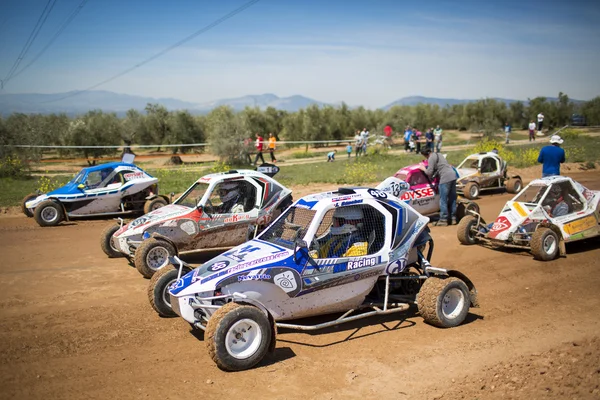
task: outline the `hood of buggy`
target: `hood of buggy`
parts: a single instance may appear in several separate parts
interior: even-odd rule
[[[503,241],[508,239],[510,235],[516,232],[521,225],[529,219],[543,219],[539,205],[519,202],[508,201],[500,214],[496,219],[488,232],[487,237],[491,239],[501,240]]]

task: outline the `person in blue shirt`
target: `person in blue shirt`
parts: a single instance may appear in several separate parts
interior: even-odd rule
[[[332,162],[335,161],[335,154],[337,151],[338,150],[333,150],[327,154],[327,160],[328,162]]]
[[[560,175],[560,164],[565,162],[565,151],[559,146],[565,141],[558,135],[553,135],[550,139],[551,145],[546,146],[541,149],[538,158],[538,162],[543,164],[542,177],[557,175]]]
[[[409,125],[407,127],[404,133],[405,151],[406,152],[408,153],[410,150],[410,144],[409,146],[410,139],[412,135],[412,130]]]
[[[507,124],[509,123],[507,122],[506,121],[504,129],[506,138],[506,144],[509,144],[509,138],[511,131],[511,125]]]

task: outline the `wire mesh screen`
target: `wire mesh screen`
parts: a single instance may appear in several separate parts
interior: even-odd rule
[[[260,235],[260,239],[278,245],[291,249],[294,249],[295,241],[303,238],[308,228],[316,213],[316,211],[302,208],[290,207],[284,215]]]

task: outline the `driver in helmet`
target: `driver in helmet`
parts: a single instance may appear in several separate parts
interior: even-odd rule
[[[220,199],[222,203],[221,205],[217,207],[217,213],[222,214],[231,213],[235,214],[244,212],[244,208],[243,201],[239,184],[235,182],[226,182],[221,184],[217,190]]]
[[[562,188],[557,184],[553,184],[550,190],[544,201],[544,208],[548,214],[552,217],[557,217],[565,215],[569,213],[569,207],[567,201],[566,203],[565,194]]]
[[[310,252],[311,257],[316,258],[332,258],[358,256],[366,255],[368,250],[368,242],[363,232],[364,222],[364,217],[362,209],[356,205],[349,207],[336,208],[332,218],[332,225],[326,234],[322,237],[317,239],[315,249]]]

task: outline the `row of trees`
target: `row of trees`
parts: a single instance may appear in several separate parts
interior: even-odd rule
[[[170,111],[158,104],[148,104],[143,112],[129,110],[124,118],[119,118],[113,113],[92,111],[76,118],[70,118],[63,114],[37,115],[14,114],[0,120],[0,159],[11,156],[34,159],[41,155],[41,149],[16,149],[10,144],[90,146],[117,146],[127,144],[155,145],[158,151],[163,145],[185,143],[210,143],[209,151],[233,162],[242,154],[242,142],[257,133],[266,134],[272,131],[279,140],[301,141],[350,139],[357,129],[367,128],[374,133],[382,132],[384,126],[389,125],[397,132],[401,132],[407,124],[422,129],[439,125],[446,129],[470,130],[476,132],[493,133],[501,129],[506,121],[516,129],[524,129],[542,111],[545,116],[545,126],[552,128],[568,124],[573,113],[583,114],[587,119],[589,125],[600,125],[600,96],[588,102],[576,104],[565,94],[559,93],[557,100],[553,101],[540,97],[529,100],[528,104],[517,102],[508,104],[491,98],[464,104],[441,107],[437,105],[394,106],[388,110],[368,110],[362,107],[350,109],[345,103],[338,107],[312,105],[297,112],[286,112],[269,107],[265,110],[249,107],[238,113],[227,107],[216,108],[206,115],[197,116],[185,111]],[[58,152],[64,156],[81,155],[91,160],[119,151],[114,149],[62,149]],[[173,153],[189,150],[185,147],[180,148],[172,147]]]

